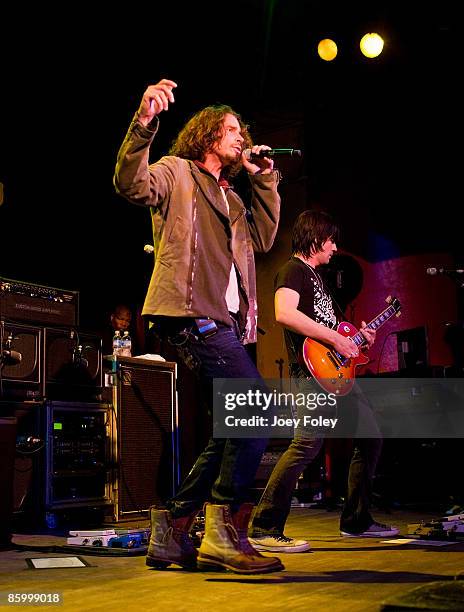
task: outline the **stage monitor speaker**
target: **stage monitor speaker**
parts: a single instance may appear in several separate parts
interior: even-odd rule
[[[133,515],[148,512],[149,506],[162,502],[175,493],[179,479],[177,394],[176,389],[176,377],[177,365],[173,362],[163,362],[127,357],[118,357],[112,362],[113,372],[113,384],[114,410],[116,421],[114,440],[116,456],[116,470],[114,486],[116,498],[115,509],[116,520]]]
[[[426,369],[428,365],[428,345],[426,327],[419,327],[408,329],[397,332],[397,342],[398,362],[399,370],[404,373],[408,373],[412,376],[417,373],[418,374]]]
[[[20,363],[10,365],[4,364],[1,371],[3,391],[3,395],[1,399],[5,399],[21,401],[26,400],[36,400],[42,398],[42,350],[41,345],[42,329],[38,327],[5,322],[4,327],[4,344],[10,337],[11,341],[11,349],[20,353],[21,357]]]
[[[44,394],[48,399],[63,401],[97,401],[101,398],[102,386],[102,341],[100,337],[91,334],[79,332],[75,328],[65,329],[46,328],[44,343]]]

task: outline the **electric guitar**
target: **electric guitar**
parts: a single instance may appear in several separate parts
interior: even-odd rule
[[[345,358],[332,347],[308,337],[303,342],[300,358],[301,365],[305,367],[322,388],[328,392],[341,396],[348,394],[355,382],[355,371],[357,366],[366,364],[368,361],[367,348],[357,356],[353,358]],[[400,316],[401,306],[399,300],[390,296],[385,301],[390,305],[368,324],[367,328],[377,330],[393,316]],[[350,337],[361,350],[367,343],[363,334],[354,327],[351,323],[343,321],[338,326],[336,331],[346,337]]]

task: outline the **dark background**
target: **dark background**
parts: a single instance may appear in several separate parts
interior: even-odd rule
[[[33,7],[2,17],[2,91],[0,180],[5,184],[5,201],[0,210],[0,276],[80,291],[82,327],[97,328],[114,301],[142,304],[153,261],[142,249],[152,239],[148,211],[130,205],[114,193],[112,178],[117,151],[146,86],[164,77],[177,81],[176,102],[161,118],[160,134],[152,150],[153,160],[165,153],[184,120],[204,105],[219,102],[232,104],[264,141],[266,134],[292,121],[301,124],[304,159],[296,179],[305,181],[309,202],[318,202],[339,216],[344,228],[342,247],[371,261],[407,254],[450,252],[457,264],[464,262],[458,166],[461,157],[458,133],[462,108],[455,2],[441,2],[426,7],[422,2],[336,2],[292,0],[237,0],[233,2],[163,3],[106,9],[74,3],[65,8]],[[386,43],[382,56],[369,61],[358,52],[360,35],[374,29],[384,36]],[[321,61],[316,53],[317,41],[329,36],[338,42],[339,56],[331,63]],[[283,215],[293,217],[292,202],[283,202]]]

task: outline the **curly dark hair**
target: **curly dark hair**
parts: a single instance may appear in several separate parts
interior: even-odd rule
[[[329,214],[323,211],[315,210],[306,210],[299,215],[293,227],[292,240],[292,252],[296,255],[298,254],[307,257],[321,250],[323,245],[326,240],[331,239],[336,242],[339,236],[339,227]]]
[[[252,146],[252,140],[248,131],[248,127],[243,121],[240,115],[227,105],[212,105],[204,108],[191,117],[181,130],[173,142],[168,153],[186,159],[204,161],[206,154],[211,151],[213,146],[223,134],[223,125],[224,119],[227,114],[231,114],[238,120],[241,130],[241,134],[244,139],[243,148],[248,148]],[[231,177],[237,174],[242,165],[240,161],[225,169],[225,174]]]

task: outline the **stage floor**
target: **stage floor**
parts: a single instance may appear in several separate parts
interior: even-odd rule
[[[63,603],[58,610],[97,610],[222,611],[273,610],[306,611],[321,610],[368,611],[379,610],[384,601],[412,590],[416,587],[436,581],[452,581],[457,574],[464,572],[464,542],[437,547],[420,544],[394,544],[371,538],[341,538],[338,534],[338,513],[317,509],[293,508],[287,526],[286,535],[309,539],[312,545],[312,552],[280,555],[286,571],[267,575],[241,576],[230,573],[190,573],[173,566],[163,572],[146,567],[144,556],[126,557],[108,557],[80,554],[90,566],[79,568],[51,569],[29,569],[25,558],[71,556],[70,553],[39,553],[34,547],[66,544],[66,538],[47,534],[16,534],[13,540],[21,549],[0,552],[0,592],[62,593]],[[438,517],[416,512],[395,511],[391,514],[374,513],[377,521],[397,524],[403,536],[407,535],[407,524]],[[116,527],[147,527],[148,521],[117,523]],[[41,609],[54,609],[58,607],[40,605]]]

